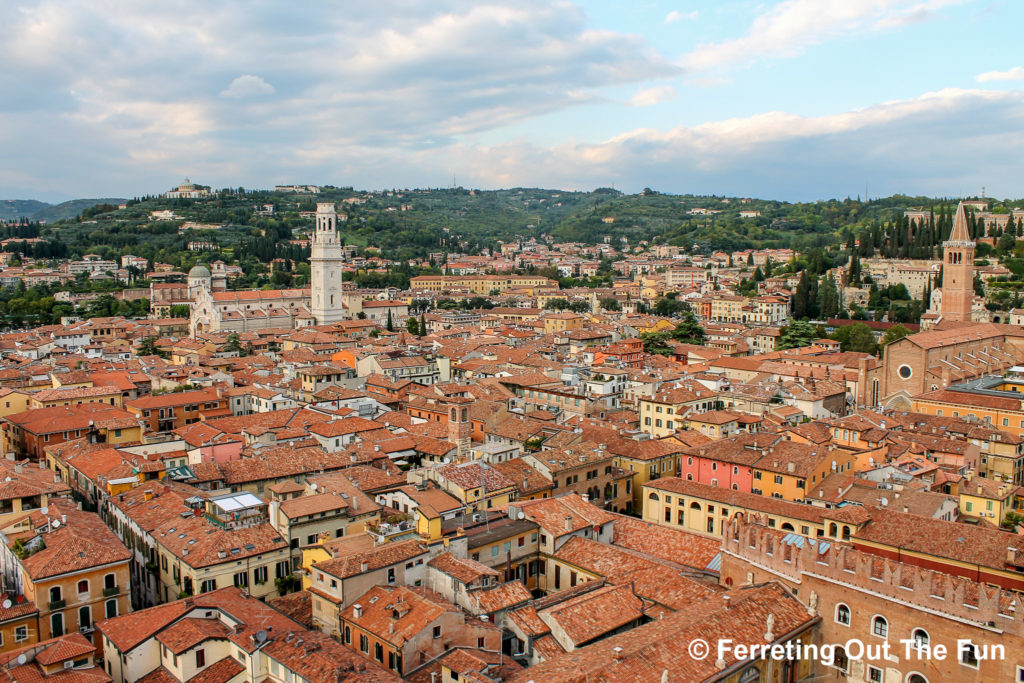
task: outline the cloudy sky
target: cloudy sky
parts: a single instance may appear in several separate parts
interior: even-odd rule
[[[215,187],[310,183],[376,188],[459,185],[484,188],[530,186],[577,189],[611,186],[633,193],[647,186],[664,192],[741,195],[797,200],[868,195],[908,194],[1018,196],[1024,194],[1024,3],[1019,0],[873,0],[693,1],[377,0],[368,3],[170,0],[159,4],[108,0],[3,1],[0,14],[0,198],[126,197],[164,191],[186,177]]]

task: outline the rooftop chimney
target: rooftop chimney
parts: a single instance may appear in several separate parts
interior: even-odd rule
[[[567,532],[572,531],[573,525],[573,519],[571,515],[566,515],[564,519],[565,525],[565,529]]]
[[[361,573],[366,573],[369,569],[369,562],[365,560],[363,560],[360,565],[361,569]]]
[[[623,648],[618,646],[613,648],[613,659],[616,661],[621,661],[623,658]]]
[[[354,618],[358,619],[362,617],[362,605],[357,603],[353,607],[353,614]]]

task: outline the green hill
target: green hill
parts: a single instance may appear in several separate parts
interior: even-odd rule
[[[34,214],[38,212],[54,206],[45,202],[34,200],[0,200],[0,220],[8,220],[26,217],[30,217]]]
[[[85,209],[101,204],[110,204],[116,207],[126,200],[118,198],[98,198],[94,199],[79,199],[71,200],[58,204],[52,204],[35,200],[0,200],[0,220],[7,220],[19,218],[27,218],[33,221],[51,223],[76,217]]]
[[[97,198],[95,199],[77,199],[46,207],[29,216],[32,220],[51,223],[76,217],[84,210],[100,204],[110,204],[116,207],[126,200],[119,198]]]

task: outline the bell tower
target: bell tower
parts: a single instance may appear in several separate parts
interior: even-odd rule
[[[962,201],[958,206],[949,240],[943,242],[944,256],[944,265],[941,302],[943,319],[958,322],[972,322],[971,312],[974,296],[974,262],[975,243],[971,238],[969,233],[965,208]]]
[[[341,241],[337,229],[338,218],[335,203],[317,203],[315,228],[311,243],[311,296],[310,311],[319,326],[344,320],[344,311],[342,305],[342,277],[343,257]]]
[[[448,411],[448,441],[455,444],[457,448],[456,455],[457,461],[461,462],[469,455],[471,443],[471,434],[472,426],[469,416],[469,404],[473,402],[469,398],[451,397],[446,400]]]

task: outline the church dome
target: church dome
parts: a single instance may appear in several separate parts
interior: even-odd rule
[[[188,273],[188,278],[212,278],[211,271],[206,267],[201,265],[197,265],[192,267]]]

